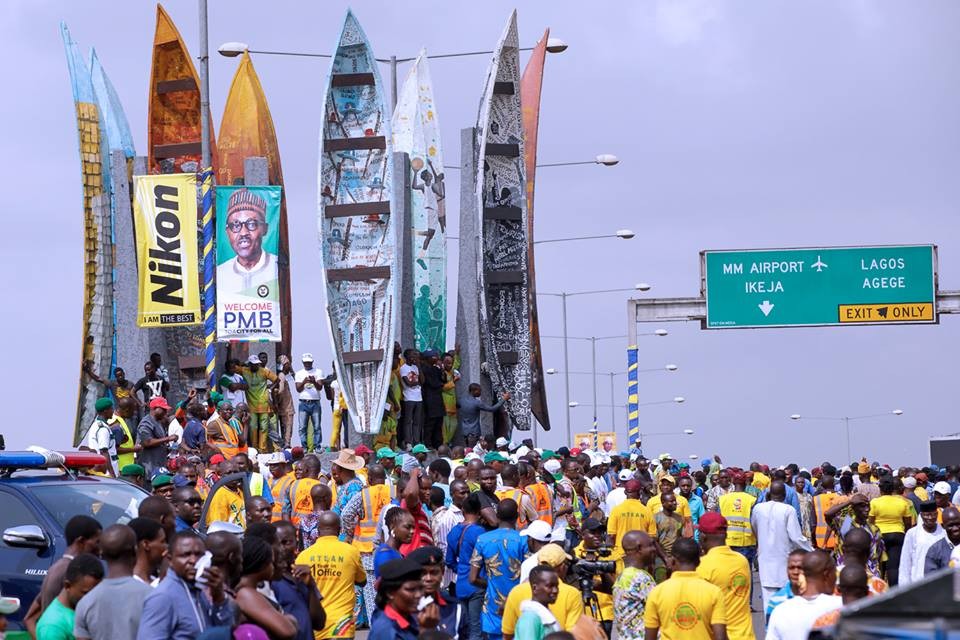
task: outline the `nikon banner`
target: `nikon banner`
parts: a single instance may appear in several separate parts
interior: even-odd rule
[[[137,324],[141,327],[167,327],[181,325],[198,325],[202,323],[198,262],[196,174],[134,176],[135,199],[134,211],[138,261],[139,297]]]
[[[216,296],[217,300],[217,335],[219,341],[281,341],[281,330],[278,273],[279,220],[280,216],[281,186],[216,186],[217,244]]]

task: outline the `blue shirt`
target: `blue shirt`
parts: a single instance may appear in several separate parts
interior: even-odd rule
[[[798,522],[802,522],[801,510],[797,493],[795,489],[789,485],[785,485],[786,495],[785,503],[790,505],[795,509],[798,520]],[[761,503],[767,500],[768,490],[764,490],[757,499],[757,504]]]
[[[190,418],[187,422],[182,435],[182,440],[185,445],[190,448],[196,450],[202,449],[206,442],[205,435],[205,428],[201,422],[194,418]]]
[[[337,500],[331,509],[337,516],[341,515],[343,510],[346,506],[352,497],[362,492],[363,486],[362,482],[359,478],[355,477],[343,485],[337,487]],[[347,532],[342,530],[339,536],[339,541],[346,541]]]
[[[381,565],[389,561],[396,559],[401,559],[403,556],[396,550],[391,547],[388,544],[384,543],[375,550],[373,559],[374,563],[374,572],[375,578],[380,578],[379,570]]]
[[[388,605],[386,609],[376,609],[373,613],[368,637],[379,640],[417,640],[419,633],[418,623],[416,617],[408,617],[401,614]]]
[[[477,540],[471,560],[471,565],[481,567],[486,573],[487,587],[481,617],[482,632],[497,635],[502,634],[502,618],[500,612],[511,589],[519,584],[520,566],[525,556],[527,545],[525,540],[515,529],[499,528],[483,534]]]
[[[219,605],[212,604],[198,587],[185,581],[169,570],[166,576],[152,593],[145,599],[136,640],[193,640],[205,630],[214,626],[233,626],[236,613],[235,603],[229,599]]]
[[[452,571],[456,573],[455,594],[459,600],[465,600],[477,591],[477,587],[469,583],[470,562],[478,537],[487,531],[484,527],[475,523],[470,524],[458,523],[452,528],[447,537],[447,542],[445,564]]]
[[[312,622],[309,607],[309,587],[302,583],[283,576],[283,578],[270,583],[277,601],[284,613],[291,615],[297,620],[297,631],[296,640],[313,640]]]
[[[705,507],[701,498],[694,494],[690,494],[692,495],[687,499],[691,513],[691,518],[693,526],[696,528],[700,519],[705,513]],[[699,530],[695,528],[695,540],[699,541]]]

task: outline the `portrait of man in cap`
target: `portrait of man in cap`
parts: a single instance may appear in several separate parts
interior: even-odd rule
[[[266,211],[267,201],[251,189],[238,189],[231,194],[228,201],[224,225],[225,235],[235,256],[220,263],[217,270],[217,286],[223,290],[253,297],[266,298],[272,294],[277,284],[276,256],[264,248],[264,240],[269,230]]]

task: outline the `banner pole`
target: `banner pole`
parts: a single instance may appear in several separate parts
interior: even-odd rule
[[[216,378],[215,374],[216,364],[216,298],[214,252],[213,170],[207,166],[200,176],[201,180],[200,201],[202,216],[203,248],[203,302],[205,357],[205,368],[208,385],[208,389],[214,390]]]

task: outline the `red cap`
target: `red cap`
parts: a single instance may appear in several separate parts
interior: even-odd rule
[[[213,465],[218,464],[225,461],[224,455],[220,454],[214,454],[209,460],[209,464]]]
[[[157,408],[161,408],[169,410],[171,408],[164,397],[157,397],[152,399],[149,403],[149,407],[151,410]]]
[[[354,450],[356,455],[360,455],[373,453],[373,451],[368,447],[360,443]]]
[[[581,452],[582,451],[578,448],[574,447],[575,448],[570,449],[570,455],[572,456],[576,456],[580,454]]]
[[[640,491],[642,487],[641,482],[636,479],[631,479],[624,484],[624,488],[625,492],[635,493]]]
[[[720,514],[713,512],[708,512],[701,517],[699,521],[698,528],[700,532],[706,535],[725,533],[727,530],[727,520]]]
[[[304,451],[303,447],[298,446],[291,449],[291,456],[293,460],[298,460],[304,457]]]

